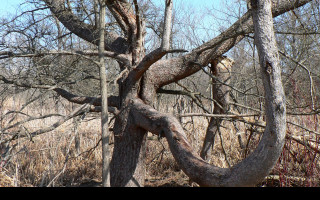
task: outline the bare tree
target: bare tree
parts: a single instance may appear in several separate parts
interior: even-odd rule
[[[99,30],[100,28],[99,34],[100,38],[99,39],[99,51],[100,77],[101,99],[101,121],[102,143],[102,156],[103,160],[102,165],[103,165],[102,170],[102,184],[105,188],[110,186],[109,172],[110,164],[109,158],[110,156],[109,137],[110,139],[109,133],[108,120],[109,122],[108,109],[108,96],[107,79],[105,62],[103,53],[105,48],[104,43],[105,37],[104,39],[105,27],[106,9],[106,5],[104,1],[101,1],[99,4],[100,9],[99,14]]]
[[[187,175],[201,186],[251,186],[256,184],[266,176],[272,168],[279,156],[282,149],[285,131],[285,108],[276,43],[274,39],[273,24],[272,18],[304,5],[312,0],[283,0],[251,1],[252,8],[231,26],[219,35],[186,53],[184,49],[170,49],[170,29],[173,0],[167,0],[165,4],[166,10],[163,21],[162,45],[149,53],[145,52],[146,22],[140,4],[135,0],[131,1],[123,0],[105,0],[111,18],[104,34],[104,50],[103,55],[117,61],[120,73],[114,80],[118,86],[117,94],[108,97],[108,110],[115,114],[115,123],[113,128],[114,138],[114,146],[112,158],[110,165],[110,186],[144,186],[145,176],[145,160],[147,132],[166,137],[171,151],[178,164]],[[216,167],[205,162],[192,148],[179,121],[173,115],[160,113],[151,106],[156,99],[156,94],[162,87],[186,78],[196,73],[220,57],[241,41],[248,34],[255,32],[255,39],[259,52],[262,75],[265,88],[265,105],[267,126],[257,149],[248,157],[239,163],[227,169]],[[83,13],[78,14],[70,1],[60,0],[42,0],[51,12],[68,31],[92,45],[99,45],[101,41],[98,27],[94,19],[89,18],[95,14],[89,14],[87,18],[83,17]],[[53,128],[67,120],[82,113],[84,108],[94,111],[101,111],[102,97],[85,96],[77,95],[60,87],[56,84],[44,84],[13,79],[2,74],[0,77],[3,82],[21,87],[38,88],[52,90],[69,101],[79,104],[89,104],[90,107],[80,107],[70,115],[60,120]],[[92,57],[100,54],[95,51],[61,51],[37,52],[32,52],[32,57],[41,57],[45,55],[58,55],[79,56],[97,64]],[[7,52],[0,55],[6,58],[24,56],[31,56],[31,54]],[[163,59],[167,54],[181,53],[177,56]],[[30,133],[31,136],[41,135],[44,131]],[[267,40],[268,48],[264,47]]]

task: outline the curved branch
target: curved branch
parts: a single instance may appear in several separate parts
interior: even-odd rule
[[[133,105],[131,114],[137,125],[144,129],[159,135],[165,135],[172,153],[177,162],[182,169],[190,178],[201,186],[253,186],[263,180],[271,170],[281,154],[285,139],[286,127],[286,114],[285,99],[281,79],[281,70],[279,66],[279,61],[278,52],[273,29],[271,6],[271,1],[259,1],[252,12],[254,20],[255,36],[258,48],[263,81],[265,90],[266,122],[266,127],[263,136],[254,152],[239,163],[229,168],[221,168],[208,164],[199,156],[195,153],[187,140],[183,129],[178,120],[173,116],[166,114],[162,114],[149,106],[144,104],[140,99],[133,100]]]
[[[96,106],[101,106],[101,97],[95,97],[81,96],[75,95],[61,88],[54,88],[56,89],[52,89],[56,92],[61,96],[70,102],[72,102],[78,104],[85,104],[87,103]],[[110,96],[109,98],[108,96],[108,106],[115,107],[117,108],[119,104],[118,103],[118,97],[114,96]]]
[[[99,108],[101,105],[101,97],[95,97],[81,96],[75,95],[57,86],[47,85],[43,85],[31,84],[25,81],[14,80],[8,79],[4,76],[0,74],[0,81],[2,81],[6,84],[11,84],[19,87],[30,88],[37,88],[41,89],[52,90],[70,102],[78,104],[89,104],[94,106],[96,107],[92,107],[89,109],[93,111],[91,112],[100,112],[101,109]],[[108,105],[112,107],[118,108],[119,106],[119,101],[117,96],[112,96],[108,97]],[[111,111],[115,111],[115,109],[110,108]]]
[[[252,33],[254,29],[253,23],[251,15],[251,9],[241,17],[241,18],[225,31],[215,38],[205,43],[199,47],[195,49],[190,53],[186,55],[176,58],[160,61],[151,66],[148,72],[148,76],[153,78],[152,82],[156,88],[156,89],[165,85],[175,82],[191,75],[201,70],[200,66],[194,63],[198,63],[205,67],[210,61],[215,59],[228,51],[238,43],[244,38],[246,34]],[[272,11],[273,17],[278,16],[290,10],[297,8],[306,4],[313,0],[272,0]]]
[[[136,10],[137,13],[135,14],[132,7],[131,3],[127,1],[123,1],[117,0],[119,1],[111,0],[106,0],[107,6],[117,21],[121,28],[124,32],[127,38],[130,47],[129,48],[133,55],[132,57],[134,65],[138,59],[139,52],[138,52],[142,45],[142,41],[141,39],[142,35],[141,22],[137,8],[138,7],[137,2],[134,2]]]
[[[121,28],[125,33],[125,34],[132,35],[130,34],[135,34],[137,30],[136,29],[136,16],[134,13],[130,3],[126,1],[124,1],[106,0],[106,4],[108,8],[111,12],[117,21]]]
[[[152,65],[153,64],[160,60],[162,57],[169,53],[178,53],[187,52],[186,50],[182,49],[164,50],[160,47],[161,48],[158,48],[146,55],[136,67],[129,73],[128,77],[132,78],[134,83],[135,82],[138,81],[143,75]]]
[[[114,1],[107,0],[106,3],[107,6],[113,16],[116,20],[120,27],[126,36],[128,34],[129,30],[129,28],[122,17],[119,12],[116,8],[114,4]]]
[[[269,170],[266,170],[267,166],[273,165],[273,163],[269,163],[269,158],[274,156],[275,150],[271,148],[277,143],[278,143],[277,138],[271,138],[276,140],[270,140],[270,129],[266,127],[266,132],[255,152],[240,163],[230,168],[220,168],[206,163],[197,153],[193,151],[192,147],[187,140],[184,130],[177,119],[172,115],[160,113],[160,112],[145,104],[140,100],[134,100],[133,106],[130,114],[134,117],[136,124],[146,130],[158,135],[165,135],[172,153],[182,170],[194,181],[203,186],[251,186],[255,184],[266,176]]]
[[[65,7],[65,0],[43,0],[50,9],[51,11],[63,25],[73,33],[85,40],[93,44],[99,45],[99,38],[98,29],[91,25],[85,23],[81,21],[73,14],[71,10]],[[112,32],[106,32],[105,41],[105,49],[117,53],[121,54],[126,53],[128,46],[126,39],[119,37],[116,33]]]

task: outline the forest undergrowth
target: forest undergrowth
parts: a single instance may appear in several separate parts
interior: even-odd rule
[[[52,131],[32,138],[28,137],[14,140],[10,144],[10,148],[1,148],[0,177],[0,187],[44,187],[48,186],[59,187],[100,186],[102,173],[101,169],[102,163],[100,133],[100,123],[99,114],[89,114],[70,120]],[[320,164],[319,155],[320,141],[318,116],[288,116],[286,143],[282,153],[276,165],[269,175],[258,187],[315,187],[320,186]],[[250,154],[257,145],[263,132],[263,128],[253,125],[257,122],[261,122],[262,118],[251,117],[246,119],[251,124],[238,121],[224,121],[220,126],[221,133],[216,136],[213,150],[207,161],[220,167],[229,167],[240,161]],[[190,180],[179,167],[170,152],[166,139],[148,133],[146,157],[146,187],[198,187],[198,185]],[[46,115],[55,111],[47,103],[38,108],[35,104],[32,109],[23,110],[24,115],[10,111],[23,106],[23,100],[16,101],[14,106],[12,99],[8,99],[1,108],[1,127],[8,127],[8,125],[23,121],[29,115]],[[200,152],[208,123],[208,118],[196,116],[180,118],[190,143],[199,154]],[[26,135],[31,132],[41,128],[49,126],[56,122],[59,116],[54,116],[41,120],[33,120],[7,130],[11,132],[24,131]],[[66,102],[61,104],[63,112],[69,113],[74,105]],[[170,111],[175,114],[174,110]]]

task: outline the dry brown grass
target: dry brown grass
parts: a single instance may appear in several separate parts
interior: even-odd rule
[[[14,141],[10,144],[17,146],[11,154],[11,159],[5,164],[2,160],[0,171],[0,187],[33,186],[78,186],[85,185],[90,186],[99,184],[101,180],[101,145],[96,146],[100,138],[100,120],[93,115],[89,115],[77,124],[70,120],[55,130],[32,139],[26,138]],[[266,186],[319,186],[320,175],[319,166],[319,154],[303,145],[291,140],[287,140],[285,148],[281,157],[271,174],[277,176],[271,176],[259,185]],[[147,168],[146,186],[152,187],[197,186],[197,184],[192,184],[176,163],[169,149],[165,139],[149,135],[146,160]],[[241,149],[238,140],[237,132],[231,122],[224,122],[221,127],[223,146],[221,144],[221,139],[218,135],[209,162],[220,167],[229,167],[228,162],[232,165],[240,161],[255,148],[259,141],[260,135],[255,133],[249,138],[251,126],[237,122],[245,145],[249,140],[248,151]],[[182,119],[187,136],[194,149],[199,153],[208,123],[207,119],[203,117],[189,117]],[[308,141],[317,141],[311,144],[319,150],[319,136],[304,131],[294,126],[288,126],[288,133],[300,137],[302,142],[306,135],[308,135]],[[35,120],[22,125],[29,131],[34,131],[40,128],[48,126],[54,123],[59,117],[52,117],[44,120]],[[49,104],[40,106],[35,104],[22,111],[30,115],[43,115],[55,112]],[[300,119],[292,118],[290,120],[316,130],[320,128],[314,119],[305,117]],[[13,103],[9,98],[1,108],[2,116],[10,110],[19,109],[23,106],[23,101]],[[11,125],[26,117],[18,114],[15,119],[13,113],[2,118],[2,127],[6,127],[12,118]],[[71,111],[71,105],[63,101],[64,109],[61,113],[66,114]],[[75,148],[76,135],[80,135],[80,151]],[[18,128],[14,128],[9,131],[17,131]],[[302,177],[299,181],[296,177]]]
[[[75,135],[73,131],[68,131],[64,127],[57,130],[38,137],[34,138],[32,142],[26,139],[17,141],[16,154],[11,158],[10,163],[6,167],[10,177],[15,177],[18,181],[17,186],[69,186],[76,185],[88,179],[94,179],[101,176],[100,170],[101,164],[101,151],[98,146],[94,151],[82,155],[78,155],[74,146],[74,139]],[[99,132],[86,131],[88,126],[83,127],[84,132],[78,132],[81,136],[81,147],[80,152],[84,152],[96,145],[99,139]]]
[[[0,176],[0,187],[13,187],[15,186],[13,178],[9,177],[5,172],[6,171],[1,171]]]

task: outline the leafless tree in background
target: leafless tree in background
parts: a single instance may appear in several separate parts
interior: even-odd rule
[[[222,31],[220,35],[200,44],[186,52],[185,48],[174,44],[174,31],[171,27],[174,23],[173,0],[166,0],[164,4],[165,9],[160,25],[151,21],[152,13],[148,13],[149,1],[105,0],[107,8],[103,55],[111,60],[107,65],[113,77],[107,79],[112,91],[108,98],[108,111],[113,114],[115,121],[113,128],[114,146],[110,169],[110,186],[144,186],[145,178],[145,160],[147,132],[166,138],[172,153],[180,167],[190,178],[201,186],[252,186],[263,180],[274,166],[282,150],[286,131],[286,109],[282,87],[280,63],[276,40],[273,29],[273,18],[294,10],[312,1],[310,0],[265,0],[250,0],[251,8],[228,28]],[[43,0],[35,9],[29,12],[28,22],[15,20],[3,24],[3,37],[11,36],[9,40],[3,42],[5,46],[0,54],[0,58],[8,63],[0,77],[5,87],[12,85],[20,89],[29,88],[44,91],[51,91],[71,102],[82,105],[68,115],[63,117],[51,126],[29,133],[31,138],[54,129],[70,119],[88,112],[100,112],[102,104],[99,94],[92,92],[99,83],[97,56],[101,56],[95,47],[100,44],[97,1],[87,1]],[[177,118],[154,109],[157,93],[170,93],[188,96],[199,104],[198,99],[189,91],[181,91],[166,89],[169,85],[204,71],[208,73],[208,65],[212,66],[236,45],[241,45],[243,41],[252,39],[253,32],[260,62],[260,74],[256,71],[249,76],[262,77],[262,85],[265,93],[261,93],[261,83],[254,83],[256,92],[253,96],[260,98],[261,105],[265,105],[266,128],[258,146],[255,151],[239,163],[229,168],[220,168],[209,164],[195,152],[187,140],[184,129]],[[51,44],[46,41],[55,30],[42,23],[45,18],[56,19],[60,31],[57,38]],[[230,90],[248,97],[242,89],[241,77],[226,83]],[[151,39],[160,41],[157,48],[145,49],[151,43],[147,30],[151,30],[159,37]],[[3,143],[16,139],[19,133],[10,134],[2,127]],[[310,79],[310,92],[313,108],[312,112],[317,112],[315,101],[314,80]],[[219,111],[215,117],[237,118],[241,115],[229,115]],[[16,69],[10,69],[10,63],[15,58],[17,65],[21,60],[21,66]],[[303,68],[301,62],[288,56],[289,61]],[[304,69],[312,78],[310,70]],[[28,58],[27,64],[23,58]],[[240,99],[236,94],[234,99]],[[288,55],[284,51],[282,55]],[[232,68],[236,68],[236,62]],[[252,106],[252,110],[258,110]],[[36,14],[41,11],[41,15]],[[152,16],[157,20],[157,16]]]

